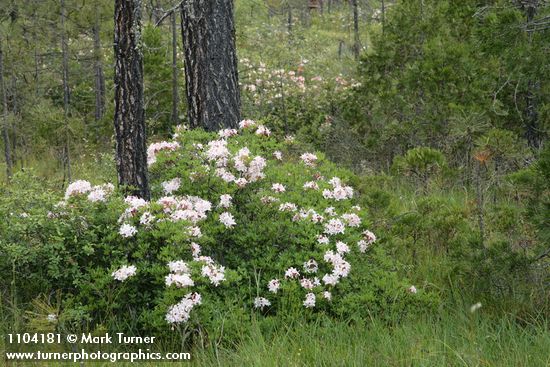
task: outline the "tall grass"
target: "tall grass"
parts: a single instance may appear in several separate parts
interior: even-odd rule
[[[142,366],[332,366],[455,366],[535,367],[550,365],[550,335],[547,321],[538,320],[521,327],[507,315],[497,320],[485,315],[482,309],[472,314],[467,310],[436,316],[427,316],[389,327],[373,318],[362,325],[351,325],[345,322],[324,320],[314,323],[295,322],[290,324],[269,327],[263,322],[257,321],[243,327],[241,340],[235,341],[235,346],[222,348],[212,345],[204,349],[189,350],[192,357],[191,362],[165,363],[142,362]],[[94,366],[111,365],[110,363],[94,363]],[[117,363],[117,365],[131,365],[128,363]]]

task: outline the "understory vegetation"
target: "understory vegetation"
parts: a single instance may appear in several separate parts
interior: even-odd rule
[[[118,189],[112,146],[113,105],[107,103],[104,117],[93,120],[88,81],[75,70],[73,110],[66,125],[56,78],[50,75],[26,84],[13,55],[4,62],[21,78],[19,110],[8,113],[15,155],[13,178],[0,177],[0,329],[3,333],[32,332],[156,335],[158,350],[191,352],[192,360],[181,365],[214,366],[545,366],[550,364],[550,149],[547,141],[550,125],[549,27],[549,4],[538,4],[536,18],[526,20],[529,9],[513,0],[475,1],[385,1],[383,14],[381,1],[359,1],[361,49],[359,60],[354,60],[353,18],[348,1],[331,1],[332,8],[309,12],[301,2],[238,0],[236,4],[237,42],[243,120],[239,128],[211,132],[186,128],[185,103],[179,101],[179,124],[170,121],[171,92],[164,89],[171,79],[171,38],[167,29],[149,22],[144,27],[145,88],[151,201],[130,196]],[[68,180],[63,152],[65,129],[69,129],[72,179]],[[16,32],[12,47],[27,51],[23,36]],[[107,101],[111,92],[110,70],[106,69]],[[78,26],[68,29],[76,41]],[[110,48],[102,58],[112,61]],[[113,28],[105,16],[105,29]]]

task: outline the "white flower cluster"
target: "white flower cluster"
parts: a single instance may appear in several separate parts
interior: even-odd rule
[[[239,172],[246,181],[246,183],[251,182],[255,182],[265,177],[263,170],[266,166],[266,161],[262,156],[257,156],[251,159],[249,149],[245,147],[239,150],[236,154],[233,159],[235,169]],[[247,166],[247,161],[249,163]]]
[[[164,182],[160,185],[162,186],[165,193],[169,195],[170,194],[176,191],[180,188],[181,183],[181,179],[179,178],[174,178],[174,179]]]
[[[170,142],[163,141],[161,142],[154,143],[149,146],[147,153],[147,161],[148,165],[151,165],[157,162],[157,154],[161,151],[165,150],[166,151],[174,151],[180,148],[180,144],[174,141]]]
[[[218,132],[218,135],[223,138],[228,138],[234,136],[238,134],[238,131],[235,129],[223,129]]]
[[[227,140],[222,139],[220,140],[215,140],[208,143],[208,148],[206,152],[206,156],[208,160],[213,161],[219,161],[218,164],[223,167],[226,163],[227,158],[230,154],[230,153],[227,147]]]
[[[163,211],[160,215],[164,216],[164,218],[156,217],[150,210],[143,211],[139,219],[139,223],[149,229],[155,221],[166,220],[174,222],[185,220],[194,225],[207,218],[207,214],[212,208],[212,204],[208,201],[195,196],[178,197],[174,196],[166,196],[157,200],[157,203],[161,205]],[[119,233],[126,238],[134,236],[137,232],[137,228],[126,221],[134,217],[142,210],[149,208],[149,202],[134,196],[129,196],[125,198],[125,202],[128,206],[124,213],[120,217],[119,222],[123,222],[120,228]],[[199,227],[190,227],[190,233],[197,237],[201,236]]]
[[[257,308],[263,309],[263,308],[271,305],[270,301],[265,298],[261,297],[256,297],[254,301],[254,307]]]
[[[297,206],[293,203],[288,202],[281,204],[279,207],[279,211],[286,211],[293,212],[297,211]]]
[[[83,180],[77,180],[68,185],[68,186],[65,193],[65,199],[68,199],[69,197],[87,193],[92,189],[90,182]]]
[[[345,213],[347,214],[343,214],[341,217],[344,221],[349,227],[359,227],[361,223],[361,219],[360,218],[357,214],[353,213]]]
[[[333,270],[332,275],[339,278],[347,277],[351,268],[350,263],[346,261],[341,253],[336,252],[336,253],[329,249],[324,256],[324,260],[329,263],[333,266]]]
[[[376,241],[376,236],[370,231],[369,230],[365,230],[362,234],[363,235],[363,239],[359,240],[357,244],[360,252],[363,253]]]
[[[317,273],[317,270],[319,270],[319,266],[315,260],[314,259],[310,259],[304,263],[304,271],[307,273]]]
[[[330,235],[343,234],[345,231],[345,226],[344,224],[341,220],[337,219],[331,219],[325,224],[324,228],[326,234]]]
[[[272,185],[272,189],[274,192],[281,193],[282,193],[286,191],[285,186],[279,183],[275,183]]]
[[[88,181],[84,180],[77,180],[68,185],[65,194],[65,200],[69,199],[76,196],[87,194],[87,199],[91,202],[102,202],[106,201],[107,197],[114,191],[114,186],[109,183],[101,185],[93,186]]]
[[[231,195],[225,194],[224,194],[220,196],[220,202],[218,206],[222,208],[228,208],[232,206],[232,199]]]
[[[176,261],[168,262],[168,266],[171,272],[165,278],[165,283],[167,287],[174,285],[179,288],[182,288],[194,286],[194,282],[191,277],[190,270],[187,264],[181,260]]]
[[[252,127],[256,125],[255,121],[251,120],[243,120],[239,122],[239,128],[241,129],[245,129],[249,127]]]
[[[304,307],[308,308],[312,308],[315,307],[316,301],[316,297],[314,293],[307,293],[306,296],[305,300],[303,303]]]
[[[207,149],[205,155],[207,160],[214,165],[216,175],[224,181],[228,183],[234,182],[238,188],[243,188],[249,184],[264,178],[265,174],[263,172],[267,163],[264,157],[258,156],[252,157],[250,150],[246,147],[241,148],[235,155],[232,155],[228,148],[228,143],[227,139],[237,134],[237,130],[232,129],[228,130],[222,130],[220,133],[221,139],[210,141],[207,145]],[[242,120],[239,125],[243,129],[255,125],[255,122],[251,120]],[[210,166],[204,166],[205,170],[209,170]]]
[[[318,184],[314,181],[309,181],[305,183],[304,182],[303,188],[305,189],[318,190],[319,188]]]
[[[256,135],[264,136],[268,137],[271,135],[271,131],[266,127],[262,125],[259,125],[256,131]]]
[[[307,152],[305,153],[303,153],[300,157],[306,166],[311,167],[315,167],[318,157],[314,154]]]
[[[332,190],[327,189],[323,190],[323,197],[326,199],[333,199],[337,201],[348,199],[351,199],[353,196],[353,188],[349,186],[343,186],[340,179],[336,177],[335,177],[328,182],[333,186]]]
[[[216,266],[216,265],[212,263],[208,263],[202,267],[201,272],[202,276],[208,277],[210,281],[214,286],[218,286],[221,282],[225,280],[225,268],[222,266]]]
[[[196,293],[189,293],[178,303],[170,307],[166,315],[166,319],[168,323],[176,324],[179,323],[186,322],[189,320],[190,314],[194,306],[201,304],[201,294],[194,292]]]
[[[115,271],[111,274],[114,279],[122,282],[126,280],[128,278],[135,275],[137,270],[136,266],[131,265],[129,266],[124,266],[119,269]]]
[[[120,235],[125,238],[133,237],[137,232],[137,230],[135,226],[125,223],[120,227],[119,232]]]
[[[223,212],[225,213],[220,214],[219,221],[227,228],[231,228],[235,226],[237,224],[236,223],[232,214],[228,212]]]
[[[191,277],[190,274],[182,273],[184,274],[170,273],[165,278],[165,283],[168,287],[174,284],[175,285],[179,288],[182,288],[194,286],[194,282]]]
[[[269,292],[276,293],[277,293],[280,287],[280,283],[279,279],[272,279],[268,284],[268,288]]]
[[[287,269],[285,273],[285,278],[290,279],[294,279],[299,277],[300,275],[299,271],[295,268],[293,267],[291,267]]]

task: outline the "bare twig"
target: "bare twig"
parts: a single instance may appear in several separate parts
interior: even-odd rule
[[[156,23],[155,26],[159,26],[162,22],[165,19],[169,16],[175,11],[183,4],[185,0],[181,0],[179,3],[168,10],[162,15]]]

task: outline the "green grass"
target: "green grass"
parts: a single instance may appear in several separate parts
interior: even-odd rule
[[[387,327],[374,321],[365,327],[350,326],[335,323],[324,326],[314,325],[298,325],[292,329],[282,330],[271,336],[265,336],[253,327],[253,334],[235,351],[220,350],[217,356],[210,352],[197,356],[208,365],[289,366],[293,365],[340,366],[519,366],[544,366],[549,364],[550,336],[544,326],[523,329],[506,319],[495,322],[490,322],[474,315],[471,319],[464,319],[444,317],[440,320],[424,319],[394,327]]]
[[[307,324],[299,322],[270,329],[259,321],[243,327],[241,339],[232,346],[226,347],[210,346],[204,349],[196,348],[190,351],[192,358],[191,362],[165,363],[166,366],[376,366],[524,366],[529,367],[550,366],[550,335],[547,322],[539,321],[520,326],[508,316],[494,319],[486,315],[482,309],[473,314],[463,311],[438,317],[428,316],[393,326],[384,325],[375,320],[367,320],[364,325],[351,325],[342,322],[328,321]],[[163,364],[142,362],[141,366],[162,366]],[[108,363],[94,363],[94,366],[111,365]]]

